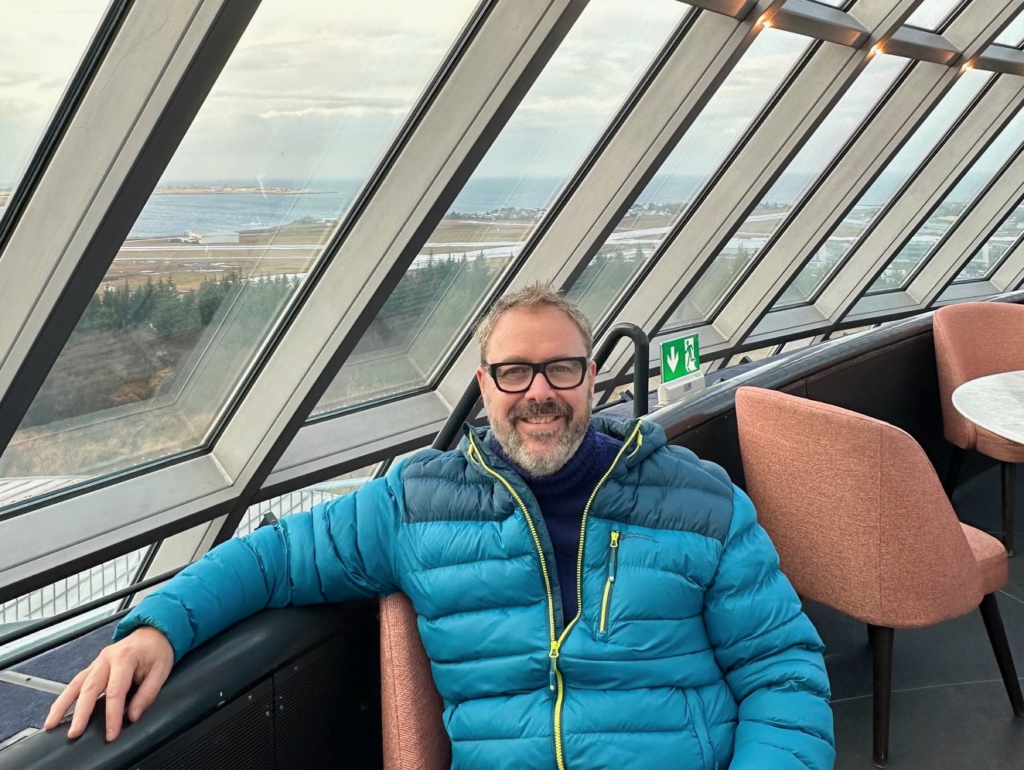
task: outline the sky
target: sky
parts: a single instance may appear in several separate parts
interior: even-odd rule
[[[165,174],[164,183],[232,179],[249,181],[283,179],[364,177],[380,157],[474,11],[478,0],[378,0],[372,3],[329,0],[263,0]],[[508,158],[491,157],[491,174],[508,174],[522,147],[534,145],[552,126],[606,120],[623,96],[622,76],[635,81],[635,46],[657,49],[687,9],[676,0],[592,0],[559,52],[561,77],[549,77],[532,92],[518,123],[519,142],[509,142]],[[7,185],[20,174],[106,8],[107,0],[34,0],[30,3],[0,2],[0,182]],[[538,174],[558,172],[541,164],[533,169]],[[564,114],[571,101],[573,115]]]
[[[163,177],[163,184],[231,180],[254,184],[365,177],[375,165],[473,13],[478,0],[378,0],[372,3],[329,0],[263,0]],[[523,153],[543,147],[529,165],[529,175],[561,175],[566,151],[576,156],[581,132],[590,142],[595,130],[606,123],[688,8],[676,0],[591,0],[546,70],[480,171],[488,177],[523,174]],[[0,185],[8,185],[20,174],[106,8],[106,0],[34,0],[30,3],[0,2]]]
[[[476,3],[465,0],[436,0],[426,5],[419,0],[390,0],[373,4],[306,1],[285,4],[265,0],[164,176],[165,181],[226,178],[310,180],[365,177],[381,156],[473,12]],[[610,117],[636,78],[687,10],[678,0],[591,0],[479,171],[486,176],[521,175],[524,156],[543,146],[547,149],[529,165],[532,176],[562,175],[563,158],[573,142]],[[637,66],[638,48],[644,61]]]
[[[0,142],[0,186],[7,186],[20,175],[103,15],[108,0],[7,0],[0,3]]]
[[[375,166],[472,14],[478,0],[377,0],[373,2],[326,0],[264,0],[163,176],[162,185],[227,181],[256,186],[261,184],[318,185],[333,179],[363,179]],[[688,9],[676,0],[592,0],[476,172],[481,177],[564,177],[614,114],[628,92]],[[19,176],[106,8],[108,0],[0,1],[0,187],[10,186]],[[702,120],[700,138],[695,131],[687,140],[698,151],[675,154],[686,161],[672,166],[671,173],[704,175],[743,130],[751,116],[751,104],[765,102],[765,73],[785,73],[795,64],[793,36],[772,31],[740,62]],[[914,18],[921,23],[941,18],[959,0],[927,0]]]

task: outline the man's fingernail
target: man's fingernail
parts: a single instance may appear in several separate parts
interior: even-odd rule
[[[109,741],[113,740],[115,736],[114,732],[111,728],[106,731],[106,740]]]

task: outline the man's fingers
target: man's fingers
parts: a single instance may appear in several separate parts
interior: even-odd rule
[[[110,675],[106,687],[105,709],[106,723],[106,740],[110,741],[115,739],[119,733],[122,725],[126,698],[132,683],[135,671],[135,661],[131,658],[116,660],[110,671]]]
[[[169,669],[163,671],[161,667],[153,667],[146,675],[131,701],[128,712],[128,718],[133,722],[137,721],[145,710],[153,703],[169,674]]]
[[[104,659],[100,658],[92,666],[82,685],[78,698],[78,704],[73,715],[71,726],[68,732],[68,738],[77,738],[83,733],[87,725],[96,701],[105,689],[110,673],[109,665]]]
[[[135,721],[153,701],[169,675],[174,662],[174,651],[165,635],[157,629],[142,626],[124,639],[104,649],[89,667],[75,676],[53,703],[44,722],[45,729],[52,729],[60,723],[71,706],[77,701],[67,737],[74,739],[83,734],[94,711],[97,700],[105,692],[105,734],[108,741],[115,739],[123,727],[126,701],[133,682],[138,681],[140,685],[139,694],[132,699],[130,720]]]
[[[89,673],[88,669],[82,671],[70,682],[53,703],[44,723],[44,729],[52,729],[58,725],[70,707],[78,697],[82,684]]]

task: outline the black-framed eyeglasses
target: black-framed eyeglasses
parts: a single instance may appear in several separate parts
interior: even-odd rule
[[[586,356],[555,359],[538,363],[534,363],[518,361],[493,363],[486,366],[499,391],[506,393],[520,393],[529,390],[537,374],[542,373],[552,389],[565,390],[576,388],[583,383],[589,361]]]

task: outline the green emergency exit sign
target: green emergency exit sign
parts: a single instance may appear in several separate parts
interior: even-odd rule
[[[686,336],[661,343],[662,381],[666,383],[671,381],[699,371],[700,364],[698,334]]]

